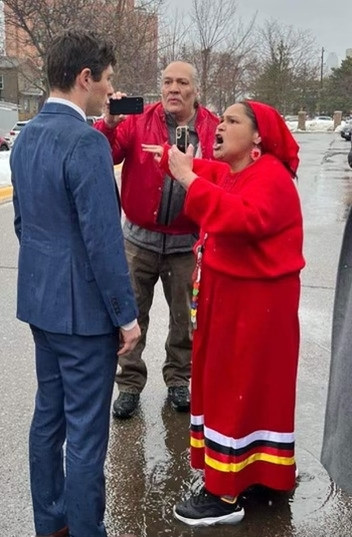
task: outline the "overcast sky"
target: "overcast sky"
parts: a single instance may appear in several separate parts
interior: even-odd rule
[[[237,0],[238,12],[244,22],[249,19],[258,11],[257,22],[262,23],[266,19],[273,18],[282,22],[286,25],[290,25],[302,29],[310,29],[316,38],[319,47],[325,47],[325,59],[330,52],[335,52],[340,61],[345,58],[346,48],[352,48],[352,0]],[[169,0],[170,7],[186,11],[190,9],[192,0]],[[223,0],[212,0],[216,2]]]

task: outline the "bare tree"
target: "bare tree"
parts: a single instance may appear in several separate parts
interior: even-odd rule
[[[250,77],[254,64],[252,50],[247,50],[242,53],[238,50],[234,51],[227,51],[218,53],[214,58],[213,74],[213,78],[210,91],[210,99],[215,108],[219,113],[223,112],[226,108],[235,102],[246,97],[249,91],[251,78]]]
[[[297,112],[294,108],[298,108],[305,105],[302,101],[305,86],[315,79],[318,73],[318,58],[317,45],[315,39],[309,31],[297,29],[290,26],[286,26],[274,20],[269,20],[258,31],[258,41],[260,45],[256,60],[257,72],[254,78],[253,91],[255,97],[279,108],[283,114]]]
[[[110,37],[116,45],[117,61],[116,76],[118,87],[129,93],[135,93],[142,94],[155,92],[157,83],[158,40],[159,26],[158,14],[165,0],[144,1],[139,3],[138,8],[126,10],[115,19],[113,26],[110,25]],[[107,26],[104,22],[103,29]]]
[[[112,39],[116,46],[119,86],[128,91],[137,88],[143,91],[155,85],[156,71],[158,28],[158,10],[165,0],[140,0],[136,7],[134,0],[4,0],[6,28],[7,55],[16,58],[30,57],[32,62],[41,70],[45,57],[48,44],[55,33],[69,27],[82,28],[99,32]],[[45,90],[45,81],[42,75],[42,80],[37,81]]]
[[[180,60],[187,60],[187,46],[189,43],[189,32],[190,24],[185,22],[186,19],[183,12],[176,10],[173,14],[171,18],[167,16],[162,20],[162,27],[160,28],[159,49],[159,66],[162,71],[170,62]]]
[[[237,15],[237,4],[232,0],[192,0],[192,6],[191,17],[193,30],[192,41],[192,46],[194,61],[200,73],[200,83],[202,100],[205,104],[211,102],[214,106],[222,108],[224,102],[228,103],[228,98],[233,99],[240,91],[246,64],[254,45],[252,38],[255,17],[245,26]],[[228,88],[225,92],[225,86],[230,80],[238,88],[229,93]],[[220,91],[220,100],[217,96]]]

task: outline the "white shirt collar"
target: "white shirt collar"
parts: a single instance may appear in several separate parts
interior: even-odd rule
[[[86,119],[86,115],[84,111],[77,105],[71,101],[63,98],[55,97],[49,97],[46,102],[50,103],[54,103],[66,105],[72,108],[76,111],[82,116],[85,121]]]

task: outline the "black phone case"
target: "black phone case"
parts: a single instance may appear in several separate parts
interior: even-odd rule
[[[144,109],[144,104],[143,97],[137,96],[127,96],[120,99],[110,99],[110,114],[114,115],[118,115],[122,114],[124,115],[135,114],[139,114],[143,113]]]

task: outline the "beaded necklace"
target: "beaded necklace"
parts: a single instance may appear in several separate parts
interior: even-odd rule
[[[202,259],[206,240],[209,234],[205,233],[203,239],[202,243],[197,247],[196,254],[196,265],[194,275],[192,294],[191,305],[191,323],[194,330],[197,328],[197,315],[199,292],[202,266]]]

